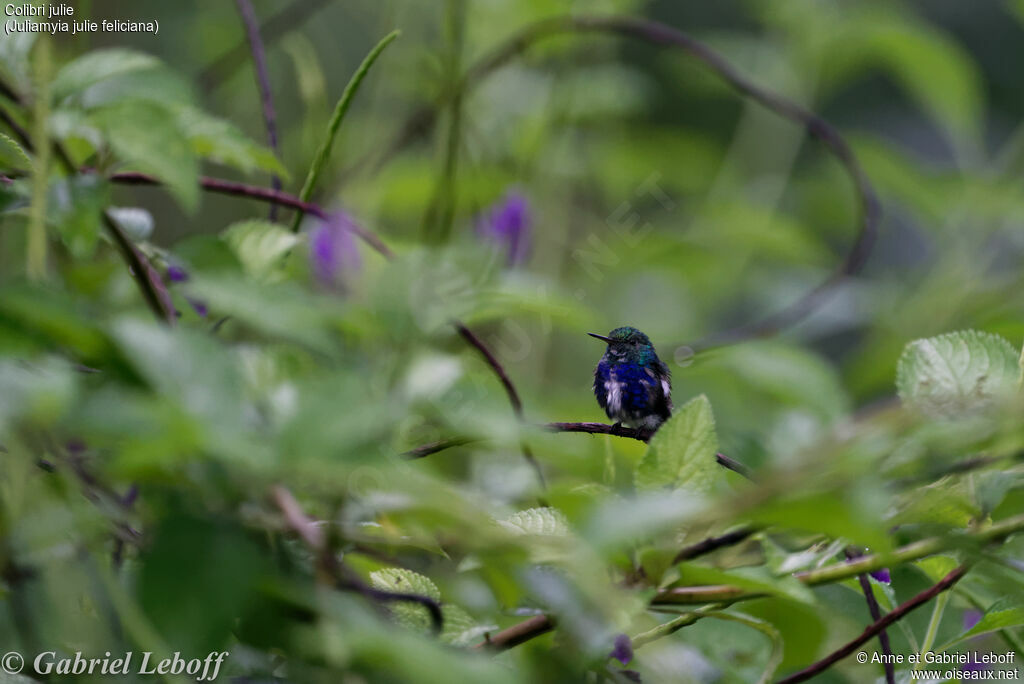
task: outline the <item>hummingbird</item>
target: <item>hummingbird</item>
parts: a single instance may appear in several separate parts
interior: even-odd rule
[[[593,333],[588,334],[607,343],[606,351],[595,369],[593,390],[599,405],[603,408],[610,419],[636,429],[655,431],[670,415],[672,410],[670,376],[669,368],[659,358],[647,335],[633,327],[626,326],[614,329],[606,337]]]

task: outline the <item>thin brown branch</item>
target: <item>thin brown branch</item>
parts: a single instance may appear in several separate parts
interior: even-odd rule
[[[299,209],[322,220],[328,220],[329,212],[316,204],[302,201],[297,197],[286,192],[210,177],[200,177],[200,185],[204,190],[215,193],[249,198],[258,201],[276,204],[294,209]],[[395,255],[376,235],[353,222],[345,222],[349,229],[372,248],[383,256],[390,259]],[[123,172],[114,174],[109,178],[113,182],[130,185],[159,185],[160,181],[150,175],[137,172]]]
[[[758,531],[756,527],[743,527],[736,530],[714,537],[710,537],[681,549],[672,560],[672,565],[685,561],[694,559],[712,552],[718,549],[737,545]]]
[[[517,420],[521,423],[525,421],[522,404],[519,394],[502,365],[491,351],[474,332],[457,320],[454,325],[462,338],[479,352],[498,378],[504,388]],[[542,489],[547,489],[543,470],[525,441],[521,441],[520,446],[523,457],[533,469]]]
[[[33,149],[31,138],[27,131],[22,127],[4,107],[0,106],[0,120],[7,126],[22,145],[26,151],[31,152]]]
[[[172,326],[177,322],[174,305],[160,275],[141,251],[128,238],[110,215],[105,209],[102,213],[102,219],[105,227],[131,269],[132,274],[147,304],[158,319]]]
[[[403,453],[402,456],[411,460],[423,458],[447,449],[465,445],[476,442],[481,440],[475,438],[461,437],[455,437],[453,438],[445,439],[421,445]]]
[[[820,306],[840,283],[863,268],[876,238],[881,211],[877,195],[851,149],[841,134],[825,120],[790,99],[766,89],[747,79],[726,60],[707,46],[675,28],[656,21],[620,16],[561,16],[530,24],[470,67],[456,87],[446,92],[433,104],[416,110],[409,116],[398,135],[372,165],[377,170],[406,145],[430,130],[437,121],[438,114],[457,97],[463,97],[489,75],[525,52],[534,44],[555,35],[592,32],[616,34],[684,51],[720,77],[736,92],[751,99],[777,114],[802,126],[810,136],[818,139],[841,164],[853,183],[861,213],[856,235],[844,258],[824,281],[785,308],[758,321],[705,338],[690,346],[698,350],[750,338],[768,336],[801,321]],[[356,167],[362,167],[369,160],[362,160]]]
[[[554,422],[543,425],[547,429],[554,432],[571,432],[593,434],[607,434],[647,442],[653,434],[653,432],[634,429],[617,424],[612,425],[602,423],[580,422]]]
[[[269,18],[259,26],[259,32],[265,45],[269,46],[307,20],[315,13],[328,4],[330,0],[297,0]],[[207,65],[198,76],[198,80],[203,90],[208,91],[217,87],[245,62],[248,55],[248,47],[244,39]]]
[[[968,566],[962,565],[949,573],[936,584],[916,595],[870,625],[856,638],[848,642],[822,659],[780,680],[776,684],[795,684],[809,679],[819,674],[846,657],[885,629],[954,585],[967,574]]]
[[[395,602],[407,602],[416,603],[424,607],[429,613],[435,634],[439,634],[443,628],[443,617],[440,604],[430,597],[413,593],[381,590],[368,585],[353,572],[347,569],[335,555],[322,528],[307,516],[291,492],[283,486],[275,485],[270,490],[271,499],[283,516],[288,527],[296,533],[317,557],[317,567],[322,579],[329,582],[340,590],[353,591],[369,599],[384,603]]]
[[[260,92],[262,111],[267,133],[270,149],[276,154],[278,150],[276,116],[266,59],[264,46],[260,32],[260,28],[256,14],[250,0],[236,0],[236,5],[245,27],[247,39],[252,56],[257,83]],[[274,190],[280,190],[282,186],[280,177],[273,173],[271,177],[271,184]],[[268,218],[272,221],[276,220],[278,204],[271,204]]]
[[[485,344],[473,332],[460,322],[456,322],[455,326],[460,336],[480,353],[499,379],[505,390],[517,418],[522,420],[523,416],[522,402],[516,389],[501,364]]]
[[[640,441],[647,442],[654,432],[635,429],[616,424],[581,422],[551,422],[540,426],[552,432],[569,432],[593,434],[605,434],[633,439]],[[421,445],[403,453],[403,455],[411,459],[422,458],[452,447],[458,446],[479,440],[475,438],[452,438]],[[750,469],[743,464],[721,453],[716,453],[716,463],[749,479],[753,479]],[[495,371],[503,381],[508,379],[499,363]],[[494,358],[488,350],[484,358]],[[515,394],[515,401],[518,401],[518,394]],[[514,395],[510,394],[510,402]],[[522,416],[517,411],[517,417]]]
[[[891,645],[887,632],[884,628],[878,634],[878,640],[884,656],[883,665],[887,684],[895,684],[895,670]],[[868,573],[860,573],[857,578],[865,598],[871,618],[876,622],[880,620],[882,616],[881,609],[875,597]],[[854,549],[848,547],[845,552],[848,559],[852,560],[860,556]]]
[[[555,625],[554,619],[547,615],[539,615],[530,618],[497,633],[493,635],[487,635],[486,639],[472,647],[477,650],[486,649],[498,651],[504,651],[544,634],[554,629]]]

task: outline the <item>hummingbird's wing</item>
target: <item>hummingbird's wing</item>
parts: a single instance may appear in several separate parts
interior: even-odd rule
[[[670,371],[666,364],[659,360],[654,366],[654,371],[651,378],[656,381],[651,385],[651,405],[655,413],[665,420],[670,416],[673,409],[671,397],[671,376]]]
[[[595,367],[594,378],[593,391],[600,407],[607,411],[608,401],[608,384],[610,380],[610,369],[607,363],[602,361]]]

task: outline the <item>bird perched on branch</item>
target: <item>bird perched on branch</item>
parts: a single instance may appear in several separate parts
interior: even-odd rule
[[[606,351],[595,369],[593,390],[599,404],[610,418],[618,424],[623,424],[636,429],[655,431],[670,415],[672,410],[670,376],[669,368],[659,358],[647,335],[635,328],[626,326],[614,329],[606,336],[591,333],[587,334],[607,343]]]

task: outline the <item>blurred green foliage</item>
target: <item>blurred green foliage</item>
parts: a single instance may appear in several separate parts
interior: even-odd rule
[[[888,630],[895,652],[1021,649],[1024,536],[984,548],[970,541],[994,524],[1024,527],[1024,481],[1020,349],[1024,336],[1021,93],[1013,65],[1023,57],[1024,4],[819,0],[705,3],[524,0],[254,4],[263,20],[282,148],[268,150],[248,48],[232,3],[134,3],[94,0],[75,8],[77,16],[159,18],[160,34],[0,37],[0,105],[11,117],[0,129],[0,644],[26,654],[152,651],[162,657],[231,651],[224,676],[243,681],[623,681],[623,666],[648,681],[765,682],[814,662],[861,632],[870,619],[855,575],[819,585],[793,576],[842,565],[847,547],[895,555],[919,539],[937,544],[925,557],[897,557],[890,584],[869,580],[879,605],[888,612],[965,561],[974,565],[940,609],[914,612]],[[807,319],[773,337],[692,352],[700,340],[780,310],[828,278],[854,237],[858,206],[843,170],[794,125],[740,98],[687,55],[593,33],[541,40],[450,104],[465,72],[531,21],[580,12],[633,14],[664,21],[705,41],[754,81],[820,113],[844,134],[882,198],[885,216],[867,269],[845,280]],[[676,413],[647,444],[608,435],[552,434],[538,423],[604,419],[589,390],[601,348],[583,334],[629,324],[645,330],[673,370]],[[265,205],[201,191],[200,174],[265,186],[273,173],[296,195],[311,168],[311,192],[327,218],[306,214],[297,233],[265,219]],[[174,327],[155,321],[103,218],[104,210],[159,275],[153,285],[178,310]],[[661,625],[694,607],[661,600],[673,590],[723,584],[757,596],[725,608],[708,599],[690,625],[668,635]],[[493,371],[450,325],[456,318],[473,327],[516,384],[526,411],[518,421]],[[369,69],[340,127],[329,127],[331,109],[367,52],[394,28],[403,32]],[[499,654],[477,647],[511,625],[549,614],[556,628]],[[677,564],[679,549],[747,525],[755,529],[742,543]],[[882,668],[845,660],[820,681],[874,681]],[[626,666],[610,658],[617,635],[651,635]],[[309,521],[295,520],[269,494],[276,484],[295,494]],[[396,254],[389,260],[346,232],[354,224],[380,237]],[[454,437],[460,445],[414,461],[401,456],[407,449]],[[524,222],[500,224],[491,209],[525,197]],[[380,599],[387,593],[415,594],[441,605],[440,635],[424,603]],[[151,173],[161,188],[120,184],[117,172]],[[718,451],[754,470],[752,482],[716,464]],[[425,110],[435,121],[392,145],[413,116]],[[520,450],[527,443],[549,484],[542,490]],[[507,242],[513,232],[527,247],[519,260]],[[983,614],[972,628],[960,620],[968,608]]]

